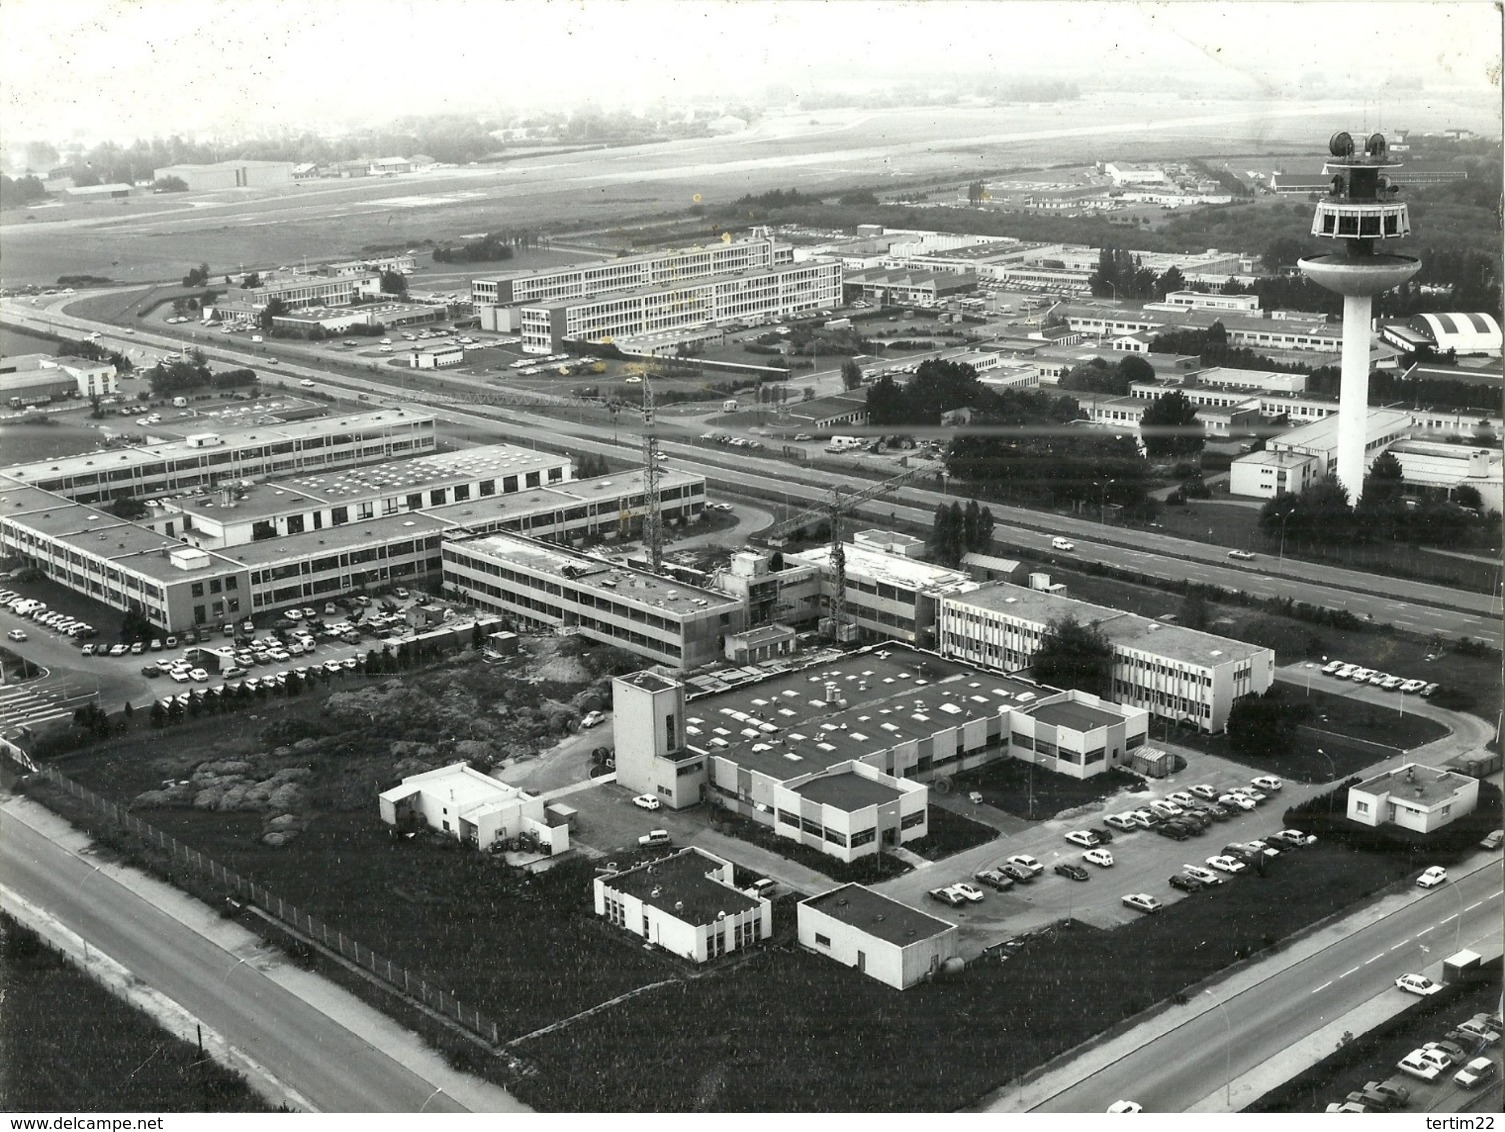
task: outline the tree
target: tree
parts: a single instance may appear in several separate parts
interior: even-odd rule
[[[144,502],[138,500],[131,495],[128,489],[119,489],[105,510],[109,513],[119,518],[130,521],[138,520],[149,514],[149,510]]]
[[[190,287],[207,285],[209,278],[209,268],[206,262],[196,268],[192,268],[183,279],[183,285]]]
[[[984,553],[991,548],[994,520],[990,510],[980,506],[975,499],[970,500],[963,514],[963,525],[962,548],[964,552]]]
[[[1248,758],[1265,758],[1288,753],[1295,743],[1298,728],[1313,713],[1310,704],[1286,702],[1280,689],[1273,688],[1261,695],[1248,695],[1235,700],[1229,713],[1227,732],[1230,745],[1234,752]]]
[[[1471,485],[1463,484],[1454,488],[1452,494],[1453,501],[1463,507],[1481,511],[1483,507],[1482,497],[1477,488]]]
[[[156,636],[157,629],[138,609],[127,610],[123,617],[120,635],[122,641],[128,643],[149,640]]]
[[[157,193],[178,192],[188,191],[189,186],[181,178],[174,176],[170,176],[163,178],[159,178],[152,183],[152,190]]]
[[[1178,615],[1178,623],[1188,628],[1201,631],[1206,629],[1209,621],[1207,602],[1200,593],[1190,592],[1183,598]]]
[[[1176,266],[1172,265],[1156,280],[1154,291],[1156,299],[1162,301],[1171,293],[1187,289],[1187,283],[1185,277]]]
[[[841,371],[844,390],[851,391],[860,388],[863,383],[863,376],[860,366],[854,361],[849,358],[842,363]]]
[[[1149,362],[1135,354],[1130,353],[1121,358],[1117,365],[1118,376],[1122,379],[1126,392],[1130,383],[1153,381],[1156,377],[1156,372]]]
[[[167,722],[167,712],[160,700],[154,701],[150,711],[149,720],[150,726],[155,729],[160,729],[164,728]]]
[[[1062,689],[1075,689],[1106,697],[1111,689],[1113,658],[1112,646],[1095,624],[1083,625],[1070,616],[1049,621],[1031,663],[1032,675],[1039,682]]]
[[[259,272],[254,271],[243,276],[240,284],[243,289],[253,289],[262,286],[262,281]]]
[[[385,270],[381,273],[380,282],[380,289],[384,294],[406,295],[408,287],[407,277],[402,273],[397,271]]]
[[[1403,488],[1403,469],[1397,457],[1392,452],[1384,452],[1372,462],[1364,483],[1363,502],[1387,500],[1399,497]]]
[[[1194,455],[1202,450],[1205,440],[1201,424],[1196,415],[1196,408],[1181,390],[1174,390],[1159,397],[1148,406],[1141,417],[1140,432],[1147,453],[1152,457],[1172,457]]]
[[[964,536],[964,519],[958,504],[947,505],[943,503],[937,505],[930,536],[927,542],[927,548],[932,558],[939,564],[954,568],[960,563]]]
[[[264,332],[271,332],[274,319],[285,314],[288,308],[286,302],[278,296],[272,296],[258,314],[257,318],[258,324]]]

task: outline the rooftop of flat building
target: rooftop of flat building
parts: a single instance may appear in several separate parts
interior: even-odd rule
[[[610,265],[616,267],[647,262],[678,255],[712,252],[728,245],[719,243],[661,250],[614,258],[605,258],[523,271],[503,273],[477,278],[477,282],[490,283],[503,280],[516,281],[562,274]],[[733,240],[732,245],[767,242],[760,239]]]
[[[590,295],[563,299],[524,300],[522,306],[532,309],[560,310],[603,303],[618,303],[635,298],[661,295],[667,290],[694,290],[708,287],[723,286],[731,283],[764,279],[805,271],[822,266],[839,266],[839,261],[812,258],[803,261],[686,278],[676,282],[666,281],[637,287],[617,289]]]
[[[1391,794],[1399,798],[1429,807],[1448,800],[1473,780],[1459,773],[1412,763],[1380,774],[1360,782],[1353,789],[1372,794]]]
[[[667,913],[684,922],[695,925],[712,924],[722,912],[730,916],[760,907],[759,900],[710,877],[709,873],[723,863],[719,859],[692,847],[626,871],[602,877],[605,887],[640,899],[645,904]]]
[[[921,590],[928,593],[961,593],[977,585],[966,573],[911,558],[891,554],[857,543],[844,544],[845,570],[848,578],[868,579],[910,590]],[[832,569],[830,546],[821,546],[809,550],[785,553],[785,560],[801,562],[817,566],[824,570]]]
[[[864,777],[850,769],[823,775],[791,789],[813,803],[827,805],[849,813],[895,800],[903,795],[904,791],[896,787]]]
[[[252,568],[256,568],[377,546],[406,539],[417,539],[443,535],[451,525],[426,513],[412,512],[361,520],[294,535],[286,535],[219,549],[214,552],[221,557]]]
[[[1073,731],[1085,732],[1123,722],[1124,717],[1121,713],[1088,704],[1063,698],[1025,709],[1028,714],[1040,722],[1053,726],[1064,727]]]
[[[658,609],[672,614],[687,615],[714,610],[726,611],[738,605],[740,600],[714,590],[697,588],[684,583],[514,535],[497,533],[453,542],[446,548],[460,554],[476,554],[515,565],[534,572],[559,578],[577,590]]]
[[[992,582],[966,594],[944,597],[943,604],[996,611],[1040,626],[1067,616],[1084,625],[1094,625],[1115,645],[1205,667],[1214,667],[1252,657],[1270,651],[1262,647],[1173,624],[1155,621],[1138,615],[1004,582]]]
[[[904,947],[950,932],[958,930],[956,926],[891,899],[858,884],[849,884],[804,900],[801,903],[849,926],[888,943]]]

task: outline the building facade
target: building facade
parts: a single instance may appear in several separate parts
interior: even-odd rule
[[[563,821],[552,822],[542,799],[476,770],[463,762],[405,777],[399,786],[379,794],[380,817],[386,824],[401,829],[420,824],[449,835],[461,843],[479,849],[489,849],[498,843],[525,837],[551,856],[569,849],[569,829]]]
[[[901,991],[939,972],[948,960],[959,958],[959,928],[854,883],[802,900],[796,909],[800,945]]]
[[[598,875],[593,883],[594,911],[616,927],[692,962],[701,963],[748,948],[772,934],[771,902],[765,897],[755,897],[733,887],[733,864],[711,853],[691,847],[630,869]]]
[[[1441,828],[1474,811],[1478,804],[1479,780],[1453,771],[1409,763],[1394,770],[1382,773],[1349,788],[1347,816],[1350,820],[1372,827],[1391,825],[1417,833],[1428,833]]]

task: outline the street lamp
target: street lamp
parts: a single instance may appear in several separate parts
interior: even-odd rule
[[[1327,761],[1330,773],[1330,781],[1336,778],[1335,765],[1331,757],[1327,755],[1323,749],[1318,748],[1316,753]]]
[[[1290,512],[1288,511],[1280,514],[1280,539],[1278,561],[1278,565],[1283,565],[1283,555],[1286,525]]]
[[[1093,481],[1093,486],[1098,488],[1100,492],[1100,525],[1105,525],[1106,489],[1117,481],[1114,479],[1110,479],[1106,481]]]
[[[1212,998],[1222,1012],[1225,1025],[1225,1105],[1231,1112],[1231,1053],[1232,1033],[1231,1022],[1225,1004],[1215,995],[1210,988],[1203,992]]]

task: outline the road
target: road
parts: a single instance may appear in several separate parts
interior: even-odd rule
[[[40,908],[217,1032],[233,1046],[322,1112],[405,1112],[528,1111],[500,1089],[453,1072],[415,1036],[326,981],[289,965],[279,952],[201,904],[132,870],[99,864],[67,825],[23,798],[1,804],[0,841],[4,887]]]
[[[1499,856],[1459,880],[1451,894],[1445,889],[1387,901],[1399,906],[1354,930],[1327,933],[1327,942],[1300,961],[1267,975],[1255,970],[1245,990],[1213,985],[1186,1008],[1197,1013],[1152,1040],[1131,1043],[1134,1047],[1071,1086],[1029,1106],[1032,1112],[1102,1112],[1117,1099],[1134,1099],[1153,1112],[1187,1112],[1207,1102],[1223,1112],[1223,1083],[1251,1074],[1307,1033],[1379,997],[1403,1006],[1407,1001],[1392,983],[1400,974],[1439,968],[1441,959],[1461,946],[1499,939],[1501,928],[1501,864]],[[1248,1103],[1284,1077],[1259,1086],[1252,1081],[1232,1097],[1234,1109]],[[1433,1086],[1435,1093],[1453,1087]]]
[[[1153,532],[1111,527],[1078,518],[994,505],[998,541],[1049,557],[1065,557],[1050,549],[1050,538],[1064,533],[1077,543],[1072,559],[1119,567],[1129,566],[1152,578],[1195,582],[1265,598],[1297,601],[1347,610],[1355,615],[1411,631],[1479,639],[1499,646],[1504,640],[1496,597],[1291,559],[1273,562],[1263,559],[1233,565],[1220,548]],[[394,372],[377,380],[328,370],[287,362],[280,373],[293,378],[317,378],[323,387],[362,394],[375,404],[393,398],[421,403],[440,418],[496,435],[504,421],[508,440],[614,456],[630,455],[637,441],[614,426],[542,416],[521,407],[496,405],[502,398],[493,387],[449,381],[459,392],[453,397],[420,395],[399,388],[404,375]],[[665,439],[660,449],[694,467],[716,490],[804,507],[824,501],[835,486],[851,491],[872,484],[870,478],[796,465],[717,446]],[[75,299],[66,297],[41,310],[12,301],[0,308],[8,319],[24,325],[97,331],[113,346],[181,348],[182,340],[150,333],[124,336],[118,328],[69,315],[57,308]],[[863,518],[930,524],[936,505],[952,496],[925,488],[908,486],[858,509]],[[205,343],[206,355],[239,365],[258,365],[261,355]],[[485,409],[463,399],[485,390]],[[518,400],[538,402],[541,398],[529,393]]]

